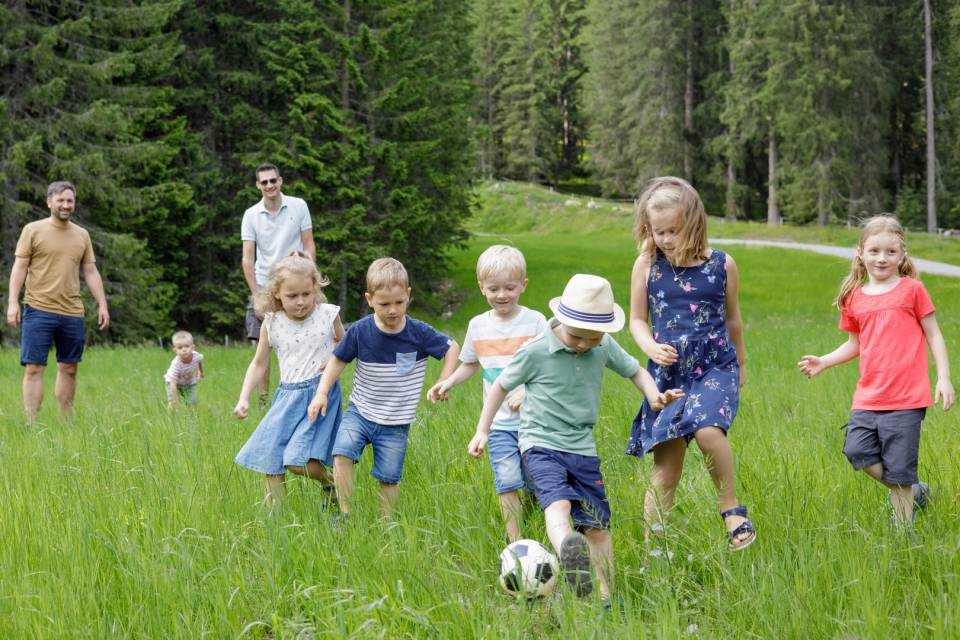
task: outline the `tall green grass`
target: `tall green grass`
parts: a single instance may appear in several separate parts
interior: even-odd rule
[[[702,456],[691,447],[666,544],[672,558],[650,559],[642,543],[642,499],[651,465],[622,454],[639,398],[627,381],[608,375],[596,435],[613,508],[613,533],[624,616],[603,612],[596,599],[577,600],[565,592],[544,602],[516,603],[495,585],[503,532],[487,460],[471,461],[464,452],[480,410],[480,377],[459,388],[446,405],[423,405],[412,431],[396,522],[379,524],[369,451],[358,466],[355,516],[343,531],[334,531],[318,485],[291,478],[287,503],[272,512],[261,507],[262,478],[231,462],[258,420],[236,421],[229,417],[252,349],[204,347],[207,371],[198,412],[165,413],[162,375],[173,354],[157,349],[89,349],[81,368],[75,420],[67,424],[56,416],[52,366],[39,427],[22,427],[16,350],[0,351],[0,421],[0,638],[343,638],[720,638],[955,638],[960,620],[960,453],[955,412],[930,411],[922,432],[921,471],[936,496],[909,536],[890,527],[884,490],[850,469],[841,452],[842,432],[857,374],[854,362],[807,381],[795,369],[803,353],[824,353],[843,340],[830,300],[848,265],[840,259],[767,249],[740,248],[733,252],[740,267],[749,378],[731,437],[737,459],[739,494],[757,523],[760,538],[748,550],[730,555]],[[538,232],[479,237],[455,257],[451,279],[466,292],[463,305],[439,325],[460,339],[470,317],[486,308],[472,275],[477,254],[500,239],[518,245],[528,258],[530,285],[521,302],[541,311],[576,271],[608,276],[621,305],[628,305],[633,242],[623,229],[594,235],[551,235]],[[926,277],[954,363],[960,369],[960,280]],[[528,509],[524,533],[546,541],[536,507]],[[633,353],[640,355],[625,331],[616,338]],[[428,372],[428,385],[439,371],[435,363]]]

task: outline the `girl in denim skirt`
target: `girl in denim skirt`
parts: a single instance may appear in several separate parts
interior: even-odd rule
[[[300,252],[293,252],[273,267],[269,281],[256,294],[255,308],[264,318],[255,355],[246,373],[238,402],[232,413],[242,420],[248,415],[250,393],[268,366],[271,348],[277,353],[280,369],[280,385],[273,397],[270,409],[235,458],[237,464],[265,474],[265,504],[271,508],[285,497],[285,472],[290,471],[319,481],[330,491],[333,487],[332,476],[327,469],[332,463],[331,453],[341,418],[341,395],[339,383],[331,389],[329,406],[333,409],[314,422],[308,418],[307,409],[319,382],[321,374],[344,330],[339,317],[339,306],[327,304],[321,289],[330,283],[320,273],[313,262]]]

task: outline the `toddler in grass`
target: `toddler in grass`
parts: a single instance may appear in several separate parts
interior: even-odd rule
[[[342,522],[350,514],[354,482],[354,466],[367,446],[371,446],[373,453],[372,475],[380,482],[381,515],[386,519],[396,505],[408,441],[409,428],[415,417],[429,357],[444,361],[439,379],[447,378],[455,368],[460,349],[456,342],[427,324],[406,315],[410,294],[407,272],[400,262],[392,258],[379,258],[367,270],[365,299],[374,312],[352,324],[333,354],[308,409],[310,418],[340,411],[340,397],[331,395],[347,363],[357,360],[350,398],[333,448],[335,481],[340,509],[337,520]]]
[[[168,409],[172,410],[178,406],[181,399],[192,406],[196,406],[198,402],[197,386],[199,381],[204,379],[203,362],[203,355],[195,351],[194,339],[188,331],[176,331],[172,337],[172,344],[175,355],[164,377],[167,395]]]
[[[451,376],[439,382],[428,391],[430,401],[446,400],[451,389],[472,377],[478,370],[482,370],[484,398],[488,395],[490,387],[521,345],[547,329],[547,322],[543,314],[520,305],[518,300],[528,283],[524,256],[518,249],[503,245],[492,245],[481,254],[477,263],[478,286],[492,309],[473,318],[469,323],[458,368]],[[488,445],[490,462],[493,470],[494,483],[509,543],[520,538],[519,514],[521,510],[519,489],[529,487],[518,444],[519,411],[525,395],[524,387],[520,385],[511,392],[499,407],[492,422]]]
[[[646,534],[663,532],[681,475],[688,443],[695,441],[702,452],[718,495],[719,511],[727,529],[729,550],[742,550],[757,538],[746,507],[737,503],[733,453],[727,434],[738,409],[740,389],[745,380],[743,327],[738,299],[739,277],[733,257],[708,246],[704,205],[695,189],[686,181],[672,176],[653,179],[639,198],[636,211],[635,230],[640,255],[635,262],[631,279],[630,331],[637,344],[649,358],[648,369],[660,389],[681,387],[686,397],[662,411],[644,402],[636,418],[627,445],[627,453],[640,457],[653,451],[652,483],[645,496]]]
[[[935,309],[914,265],[907,254],[904,230],[894,217],[880,214],[865,221],[850,272],[841,285],[835,303],[841,314],[839,328],[848,333],[847,341],[830,353],[822,356],[804,355],[798,364],[802,373],[809,377],[859,356],[860,378],[855,389],[843,450],[854,469],[863,470],[871,477],[889,488],[895,523],[913,523],[915,508],[925,508],[929,491],[926,483],[920,482],[917,474],[920,428],[927,407],[941,400],[944,411],[949,409],[957,398],[951,382],[946,346],[935,317]],[[926,350],[928,343],[936,365],[937,377],[932,403]]]
[[[327,304],[321,289],[329,283],[318,271],[313,261],[301,252],[294,252],[274,265],[268,283],[258,291],[254,302],[257,312],[265,314],[256,351],[246,373],[238,402],[232,413],[242,420],[248,416],[250,394],[267,369],[272,349],[276,352],[280,370],[280,384],[274,395],[270,408],[234,460],[240,465],[265,475],[265,504],[272,507],[285,497],[285,472],[290,471],[319,481],[332,490],[332,479],[326,468],[331,465],[331,450],[341,418],[339,384],[333,384],[327,389],[333,409],[317,421],[315,415],[308,417],[308,408],[336,344],[344,334],[338,306]]]
[[[602,599],[608,607],[614,583],[613,549],[609,531],[610,509],[592,430],[598,418],[601,387],[605,367],[632,381],[656,411],[683,395],[678,389],[660,393],[650,375],[608,335],[624,327],[624,312],[615,302],[609,281],[597,276],[578,274],[572,277],[561,296],[549,302],[554,315],[546,331],[522,345],[489,388],[474,436],[468,446],[468,454],[480,458],[488,444],[491,426],[508,393],[524,384],[526,394],[520,421],[518,445],[544,515],[547,534],[558,554],[565,579],[579,595],[589,594],[593,587],[590,572],[591,562],[596,567]]]

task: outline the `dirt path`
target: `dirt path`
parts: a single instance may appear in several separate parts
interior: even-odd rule
[[[724,239],[711,239],[710,244],[737,244],[741,245],[779,247],[779,248],[809,251],[848,259],[852,259],[856,251],[852,248],[815,244],[811,244],[783,241],[754,240],[746,239]],[[921,259],[911,256],[913,262],[922,274],[941,275],[956,277],[960,277],[960,266],[939,262]]]

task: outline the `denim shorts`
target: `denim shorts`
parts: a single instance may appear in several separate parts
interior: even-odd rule
[[[196,383],[182,385],[180,384],[175,385],[180,399],[193,406],[198,405],[198,384]],[[169,402],[173,400],[170,389],[169,383],[164,385],[166,390],[167,400]]]
[[[43,311],[24,304],[21,337],[21,365],[28,364],[46,366],[51,345],[56,345],[56,353],[57,363],[77,363],[81,361],[85,342],[84,317],[71,316]]]
[[[489,433],[487,446],[494,477],[494,485],[497,495],[521,489],[532,491],[533,487],[523,463],[518,444],[518,432],[509,430],[492,429]]]
[[[880,462],[883,468],[882,478],[885,483],[901,485],[918,483],[919,479],[917,473],[921,422],[925,416],[925,408],[918,409],[873,411],[869,410],[852,410],[849,420],[843,451],[854,468],[859,470]]]
[[[283,475],[287,466],[303,466],[311,459],[315,459],[328,466],[332,464],[332,445],[337,435],[342,413],[342,403],[339,383],[335,384],[328,395],[328,408],[326,416],[318,416],[317,422],[310,422],[307,413],[307,409],[316,391],[320,377],[296,383],[281,383],[275,393],[269,410],[253,433],[235,457],[236,463],[249,469],[271,475]]]
[[[540,506],[545,509],[558,500],[569,500],[571,504],[571,513],[575,527],[581,531],[585,528],[608,529],[610,525],[610,505],[605,493],[604,481],[600,471],[600,459],[595,456],[588,456],[535,446],[523,452],[523,457],[527,470],[533,483]]]
[[[384,425],[370,421],[362,416],[356,406],[351,403],[345,411],[333,450],[333,454],[349,458],[357,462],[367,444],[372,446],[374,460],[371,475],[378,480],[387,484],[396,484],[400,482],[408,440],[409,425]]]

